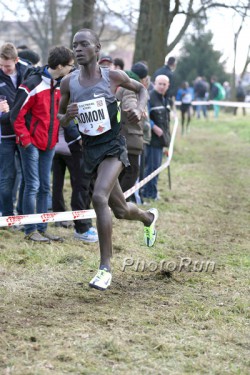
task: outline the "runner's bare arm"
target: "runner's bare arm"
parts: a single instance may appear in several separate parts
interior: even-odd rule
[[[118,86],[119,86],[123,87],[129,90],[133,91],[138,94],[138,105],[136,109],[129,109],[127,110],[128,114],[127,113],[128,120],[132,122],[136,122],[140,121],[141,118],[145,111],[145,106],[146,108],[148,96],[147,91],[143,85],[139,82],[135,80],[129,78],[129,77],[125,72],[115,70],[117,71],[110,71],[110,76],[111,86],[115,91]]]
[[[57,116],[59,120],[62,127],[65,127],[69,125],[70,120],[74,118],[78,113],[78,108],[76,103],[69,103],[70,98],[70,94],[69,85],[70,76],[69,75],[62,79],[60,86],[61,97],[59,105],[59,111]]]

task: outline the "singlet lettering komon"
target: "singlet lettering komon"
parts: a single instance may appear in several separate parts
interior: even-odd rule
[[[98,98],[89,100],[77,103],[78,105],[78,109],[79,113],[75,119],[78,124],[80,132],[89,136],[97,136],[106,132],[111,129],[111,125],[107,107],[106,102],[104,97],[100,97]]]

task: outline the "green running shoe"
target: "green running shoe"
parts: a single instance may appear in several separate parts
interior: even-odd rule
[[[151,213],[155,216],[154,217],[153,221],[150,226],[144,226],[144,237],[145,243],[148,247],[152,247],[154,245],[156,238],[157,233],[155,227],[156,222],[159,216],[158,211],[156,208],[153,208],[146,211]]]

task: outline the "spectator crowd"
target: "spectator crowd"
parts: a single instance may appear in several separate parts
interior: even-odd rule
[[[40,56],[26,46],[15,47],[12,43],[4,43],[0,49],[0,209],[2,216],[9,216],[26,214],[67,211],[64,194],[65,177],[67,169],[70,177],[71,193],[71,207],[72,211],[89,209],[91,204],[95,176],[88,178],[83,169],[83,134],[76,121],[71,119],[69,126],[61,127],[58,117],[59,105],[61,96],[60,87],[62,79],[78,69],[73,52],[64,46],[56,46],[49,51],[47,64],[39,66]],[[171,137],[170,131],[171,111],[176,109],[176,102],[180,103],[181,127],[183,136],[190,128],[190,124],[193,114],[199,119],[208,117],[208,108],[205,103],[208,99],[217,100],[230,99],[230,85],[226,81],[222,86],[214,75],[209,82],[203,77],[198,76],[191,85],[185,80],[177,90],[175,83],[176,58],[167,56],[163,66],[156,70],[150,78],[146,61],[139,61],[133,64],[129,70],[125,70],[128,77],[141,84],[146,88],[148,97],[143,117],[138,121],[130,116],[130,110],[138,106],[138,94],[123,87],[117,87],[116,98],[120,108],[121,134],[126,138],[128,163],[119,176],[119,183],[124,193],[138,181],[149,175],[162,164],[163,150],[169,146]],[[71,222],[64,221],[55,224],[54,231],[59,226],[66,228],[74,228],[74,238],[86,242],[98,242],[98,234],[90,219]],[[16,229],[25,231],[25,240],[40,242],[61,241],[62,237],[50,231],[46,223],[22,225]],[[158,175],[152,179],[137,193],[127,200],[146,204],[150,201],[160,199],[158,188]],[[99,56],[98,65],[108,76],[110,71],[124,71],[124,62],[120,57],[114,58],[106,54]],[[246,95],[241,81],[236,87],[237,101],[244,102]],[[220,106],[215,104],[213,108],[215,119],[219,116]],[[194,100],[199,104],[192,106]],[[233,114],[237,114],[237,106]],[[245,116],[245,107],[242,112]]]

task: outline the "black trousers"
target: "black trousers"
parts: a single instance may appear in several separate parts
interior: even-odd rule
[[[56,153],[53,159],[52,172],[53,176],[52,191],[52,208],[54,212],[61,212],[66,211],[66,209],[63,191],[66,169],[68,168],[70,175],[70,180],[72,189],[71,200],[71,207],[73,211],[89,209],[91,200],[93,185],[89,179],[83,174],[83,160],[82,151],[72,152],[72,155],[64,155]],[[92,225],[92,219],[84,219],[82,220],[74,220],[75,229],[79,233],[85,233]]]
[[[119,176],[119,180],[123,193],[132,187],[133,187],[136,181],[139,176],[139,155],[133,155],[128,153],[128,157],[130,164],[130,166],[123,169]]]

